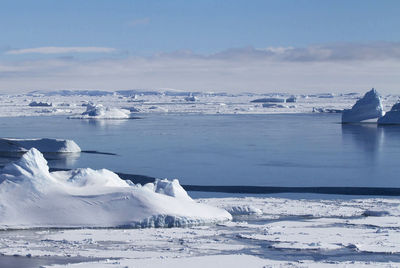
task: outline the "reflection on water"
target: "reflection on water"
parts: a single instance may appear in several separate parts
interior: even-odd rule
[[[83,124],[91,126],[98,128],[104,128],[111,127],[120,126],[126,123],[129,119],[75,119],[78,120]]]
[[[382,147],[384,140],[384,133],[385,129],[377,126],[376,124],[342,124],[342,136],[344,141],[350,144],[356,144],[359,148],[361,150],[372,155],[376,154]]]
[[[74,165],[77,161],[80,156],[80,153],[43,153],[44,156],[51,166],[57,167],[61,166],[62,167]],[[24,153],[20,152],[1,152],[0,155],[0,166],[3,166],[11,162],[13,162],[19,159]]]
[[[342,137],[345,145],[349,146],[356,145],[358,150],[364,153],[363,155],[359,155],[359,158],[365,158],[374,161],[384,154],[387,156],[391,153],[398,153],[400,149],[400,126],[395,125],[391,125],[379,126],[375,124],[347,124],[342,126]],[[387,162],[390,158],[386,160]]]

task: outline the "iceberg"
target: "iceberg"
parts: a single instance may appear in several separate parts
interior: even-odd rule
[[[56,139],[45,138],[31,139],[22,139],[4,138],[0,138],[0,152],[15,153],[26,152],[32,148],[36,148],[42,152],[47,153],[76,153],[81,152],[81,148],[72,140]]]
[[[95,104],[89,103],[85,105],[86,107],[86,111],[84,112],[79,116],[74,116],[68,118],[77,119],[126,119],[130,118],[130,111],[126,109],[122,109],[105,107],[101,104]]]
[[[269,98],[261,98],[250,101],[253,103],[266,103],[270,102],[275,103],[285,103],[286,101],[286,99],[284,98],[276,98],[273,97]]]
[[[52,103],[40,102],[32,101],[34,102],[29,103],[29,106],[32,107],[51,107],[52,105]]]
[[[231,220],[232,216],[226,210],[195,202],[180,185],[178,180],[158,180],[154,183],[150,183],[143,186],[134,184],[121,179],[118,175],[106,169],[96,170],[87,168],[64,171],[49,172],[47,162],[39,150],[32,148],[17,161],[6,165],[0,172],[0,228],[6,229],[27,228],[76,228],[87,227],[91,228],[100,227],[130,227],[134,228],[155,227],[177,227],[221,222]]]
[[[400,124],[400,102],[394,104],[391,109],[390,111],[386,112],[384,116],[378,119],[378,124],[383,125],[396,124]]]
[[[382,117],[384,114],[380,96],[376,90],[372,89],[365,94],[364,97],[357,101],[351,109],[347,109],[343,111],[342,116],[342,123],[356,123],[361,122],[367,120],[376,119]]]

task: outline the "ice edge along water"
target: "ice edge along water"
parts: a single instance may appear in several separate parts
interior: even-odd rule
[[[8,229],[50,227],[57,228],[105,227],[128,227],[133,228],[156,227],[178,227],[220,222],[231,220],[232,216],[225,210],[196,202],[189,197],[178,181],[158,180],[154,183],[150,183],[143,186],[131,184],[119,178],[117,174],[105,169],[93,170],[89,168],[66,171],[49,172],[49,168],[42,154],[37,149],[32,148],[17,161],[6,165],[0,172],[0,228]]]

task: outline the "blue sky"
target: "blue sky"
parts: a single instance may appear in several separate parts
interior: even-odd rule
[[[400,1],[369,1],[365,0],[331,1],[298,0],[262,1],[211,1],[207,0],[197,1],[110,1],[93,0],[77,1],[30,1],[14,1],[2,0],[0,8],[0,31],[2,35],[0,42],[0,83],[4,82],[10,88],[26,88],[24,83],[19,84],[11,78],[18,78],[18,73],[27,80],[34,76],[36,80],[39,74],[29,72],[36,66],[27,67],[28,62],[38,61],[42,64],[50,64],[49,68],[42,70],[53,72],[54,76],[73,75],[67,71],[72,68],[69,64],[82,64],[87,67],[94,61],[112,61],[112,64],[129,64],[137,78],[141,76],[136,70],[134,58],[147,62],[151,59],[153,65],[159,66],[159,62],[154,62],[159,55],[170,55],[170,65],[163,56],[162,64],[177,66],[176,60],[182,61],[182,57],[188,58],[192,61],[199,57],[210,57],[222,54],[235,60],[234,64],[239,64],[236,54],[245,55],[248,51],[259,50],[270,48],[269,53],[276,53],[277,49],[304,49],[309,54],[314,47],[319,47],[318,56],[325,52],[328,47],[333,57],[324,58],[323,62],[335,61],[339,58],[354,58],[353,53],[357,52],[357,58],[370,59],[372,54],[373,60],[381,60],[384,52],[386,61],[399,56],[400,30]],[[189,87],[195,89],[224,89],[224,81],[229,74],[224,74],[219,83],[204,85],[167,82],[163,87]],[[130,88],[141,87],[155,88],[161,85],[144,82],[136,83],[128,79],[124,85],[118,83],[118,87]],[[58,85],[55,81],[48,85],[37,83],[40,88],[65,88],[61,79]],[[393,87],[398,81],[395,77],[391,77],[391,85],[380,82],[383,77],[379,77],[376,86]],[[59,67],[55,74],[51,67],[55,60],[65,67]],[[278,62],[294,56],[292,52],[283,58],[280,51]],[[359,55],[358,45],[363,48],[368,47],[364,56]],[[99,88],[98,82],[90,86],[87,79],[84,87]],[[316,91],[319,83],[310,82],[311,88]],[[387,64],[388,69],[399,66],[392,62]],[[364,87],[363,83],[353,84],[347,87]],[[279,83],[273,83],[267,90],[279,87]],[[246,85],[243,81],[240,85],[240,90],[246,90]],[[112,87],[112,77],[105,89]],[[262,90],[262,74],[258,91]],[[307,60],[316,58],[314,53],[312,57],[306,56]],[[331,85],[341,88],[346,84]],[[23,71],[15,67],[24,65]],[[395,55],[388,54],[388,47]],[[306,88],[308,84],[301,84],[302,89]],[[154,76],[151,80],[158,79],[155,71]],[[296,60],[300,59],[296,50]],[[286,85],[282,90],[290,90]],[[0,90],[5,90],[4,86],[0,86]],[[377,73],[372,67],[371,72]],[[186,67],[191,67],[188,61]]]

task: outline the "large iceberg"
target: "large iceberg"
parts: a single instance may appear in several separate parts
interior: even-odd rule
[[[80,116],[74,116],[69,118],[86,119],[126,119],[130,118],[130,111],[126,109],[112,108],[106,107],[101,104],[95,104],[89,103],[86,107],[86,111],[81,114]]]
[[[227,211],[204,204],[198,203],[191,199],[177,181],[160,180],[143,186],[133,184],[123,180],[116,174],[106,169],[94,170],[88,168],[65,171],[50,172],[47,162],[43,156],[37,149],[33,148],[23,155],[21,159],[4,167],[0,172],[0,228],[18,228],[55,227],[59,228],[88,227],[175,227],[199,224],[212,223],[230,220],[231,216]]]
[[[26,152],[32,148],[36,148],[42,152],[47,153],[74,153],[81,152],[81,148],[72,140],[56,139],[43,138],[33,139],[22,139],[4,138],[0,138],[0,152],[15,153]]]
[[[400,124],[400,102],[399,102],[392,106],[392,107],[390,111],[386,112],[384,116],[378,119],[378,124],[384,125],[385,124]]]
[[[373,119],[377,119],[383,116],[384,112],[383,113],[383,108],[380,97],[378,93],[374,88],[365,94],[364,97],[357,101],[354,106],[350,109],[344,110],[342,114],[342,123],[356,123],[367,120]]]

